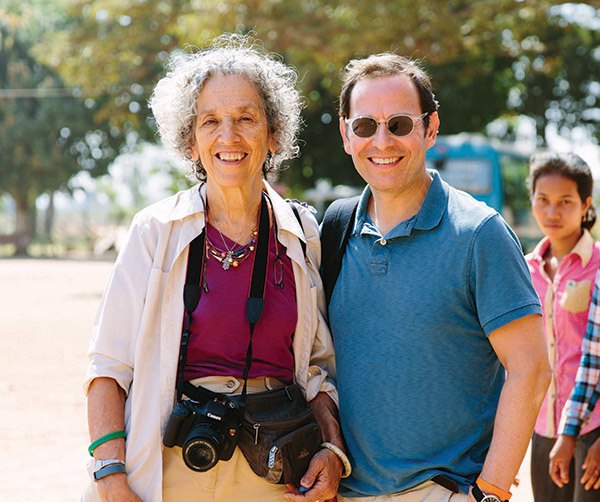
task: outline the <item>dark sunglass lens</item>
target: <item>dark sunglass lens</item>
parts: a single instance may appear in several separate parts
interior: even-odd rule
[[[363,118],[358,118],[352,121],[352,129],[355,134],[360,137],[364,138],[372,136],[375,132],[377,128],[377,124],[375,120],[365,117],[361,117]]]
[[[410,134],[413,128],[413,123],[412,119],[408,116],[403,115],[399,115],[391,118],[388,122],[388,127],[391,133],[397,136],[404,136]]]

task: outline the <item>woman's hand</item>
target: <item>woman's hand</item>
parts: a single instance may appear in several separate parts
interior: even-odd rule
[[[97,490],[101,502],[143,502],[141,498],[133,491],[131,489],[127,481],[126,475],[121,473],[108,476],[102,479],[97,482]]]
[[[341,461],[336,454],[327,449],[322,449],[314,455],[309,465],[307,472],[303,476],[300,484],[305,487],[310,489],[302,494],[296,486],[288,484],[287,487],[291,490],[283,495],[288,499],[297,502],[321,502],[336,501],[338,487],[341,477],[343,466]]]
[[[550,460],[549,465],[549,474],[554,483],[561,488],[569,482],[569,468],[574,454],[576,438],[572,436],[564,435],[560,435],[557,440],[552,449],[549,456]]]
[[[596,490],[600,489],[600,438],[598,438],[590,447],[587,452],[585,460],[582,466],[584,473],[581,479],[581,482],[584,486],[585,490],[595,489]]]

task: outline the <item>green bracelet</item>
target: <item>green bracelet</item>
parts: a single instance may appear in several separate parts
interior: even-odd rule
[[[126,438],[126,434],[124,430],[118,430],[120,431],[115,431],[102,436],[90,444],[88,448],[88,453],[89,451],[90,456],[93,456],[93,451],[100,445],[110,440],[118,438]]]

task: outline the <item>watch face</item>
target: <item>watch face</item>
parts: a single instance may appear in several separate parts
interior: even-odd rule
[[[481,499],[481,502],[502,502],[501,500],[494,495],[485,495],[483,499]]]

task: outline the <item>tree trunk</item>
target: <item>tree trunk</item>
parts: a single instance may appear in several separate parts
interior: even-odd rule
[[[15,255],[27,255],[27,248],[35,236],[36,222],[36,218],[35,197],[28,191],[22,193],[12,194],[15,201],[16,209],[16,223],[15,227],[16,247]]]
[[[44,238],[49,242],[52,242],[53,237],[53,233],[54,213],[54,193],[53,191],[49,193],[49,201],[48,206],[45,212],[44,219],[44,226],[43,230],[44,234]]]

